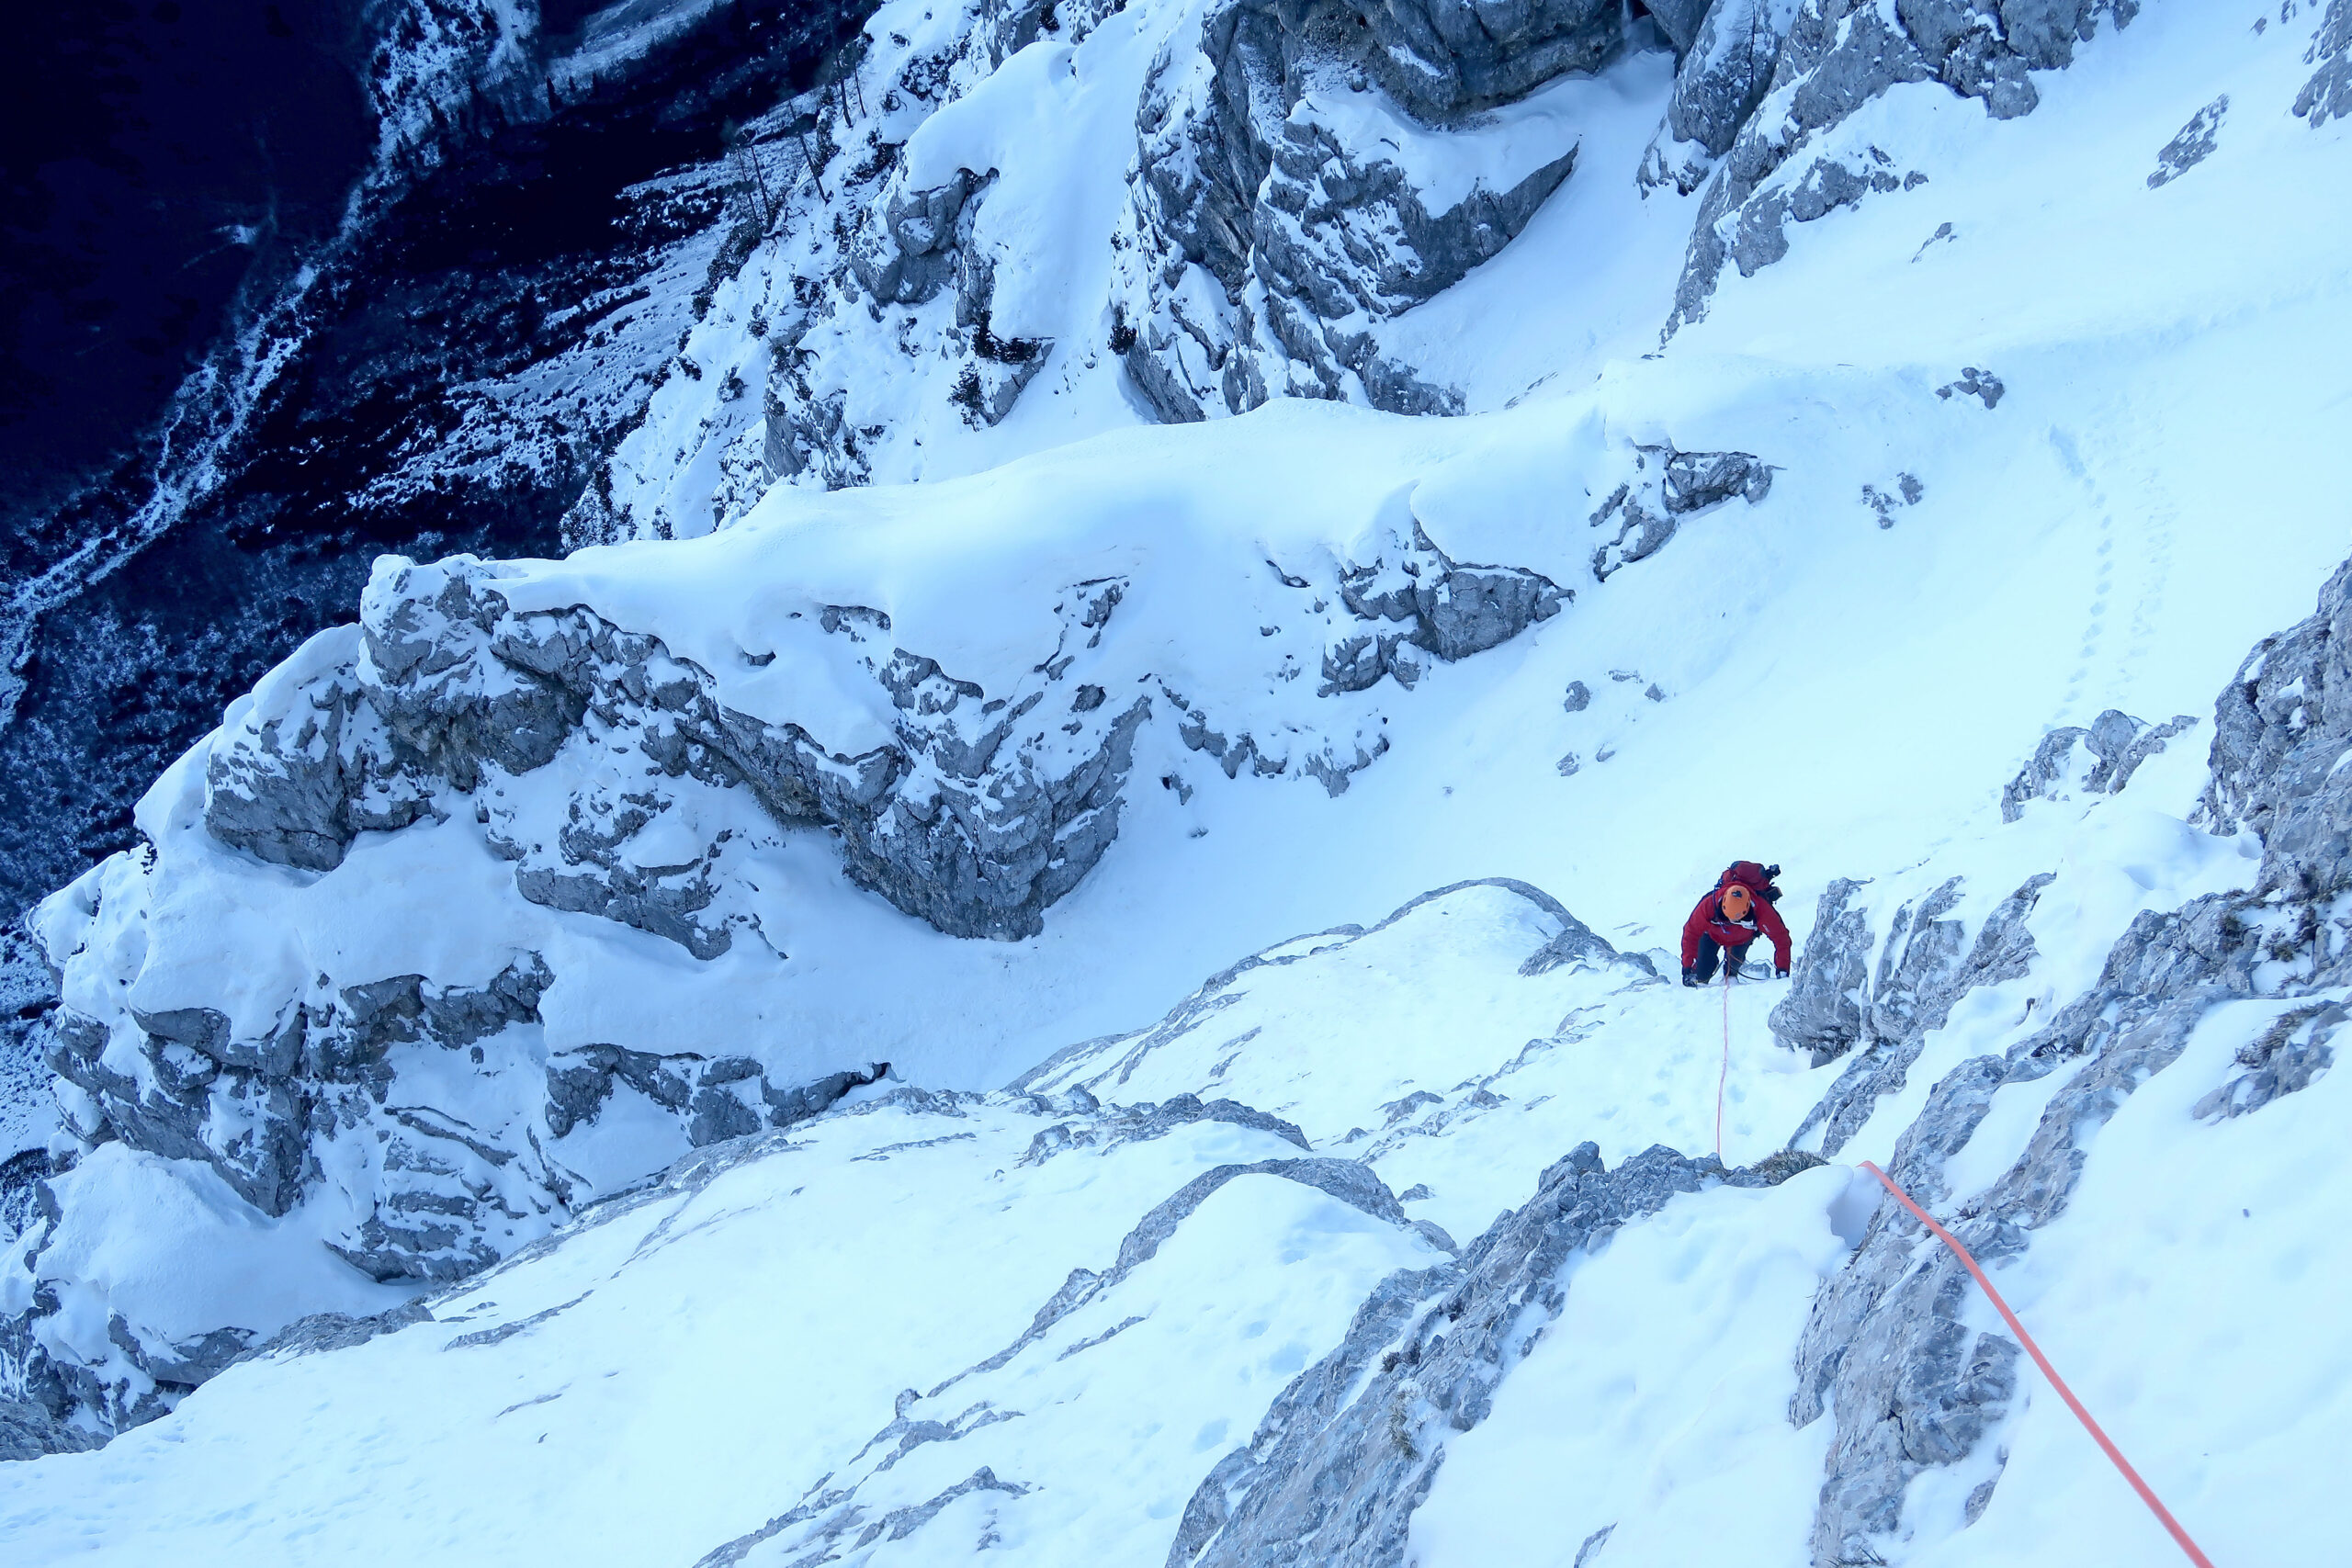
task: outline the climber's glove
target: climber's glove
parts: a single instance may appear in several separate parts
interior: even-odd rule
[[[1702,983],[1698,978],[1694,967],[1685,966],[1681,972],[1681,980],[1685,987],[1696,988],[1701,987]]]

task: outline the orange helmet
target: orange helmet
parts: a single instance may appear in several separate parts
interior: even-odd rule
[[[1744,885],[1733,884],[1725,888],[1720,904],[1725,916],[1735,921],[1746,919],[1751,908],[1752,898],[1749,891]]]

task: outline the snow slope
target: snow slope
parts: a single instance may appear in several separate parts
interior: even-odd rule
[[[1031,1080],[1046,1097],[865,1090],[816,1122],[696,1155],[658,1188],[596,1211],[563,1236],[429,1300],[427,1315],[353,1348],[265,1356],[97,1453],[0,1471],[9,1539],[38,1562],[99,1546],[116,1562],[494,1552],[503,1561],[794,1561],[821,1544],[879,1563],[1005,1549],[1039,1562],[1151,1561],[1162,1554],[1194,1477],[1244,1439],[1272,1394],[1335,1342],[1382,1273],[1442,1261],[1431,1238],[1275,1170],[1234,1176],[1191,1203],[1204,1172],[1276,1162],[1370,1172],[1406,1196],[1405,1213],[1465,1236],[1582,1129],[1611,1161],[1657,1139],[1704,1145],[1716,1067],[1715,996],[1687,994],[1605,953],[1530,891],[1476,884],[1422,902],[1374,930],[1294,941],[1212,984],[1148,1037],[1076,1048]],[[1790,1342],[1875,1201],[1837,1166],[1761,1190],[1700,1190],[1561,1269],[1567,1307],[1508,1376],[1488,1421],[1457,1438],[1413,1532],[1416,1562],[1560,1561],[1609,1526],[1612,1560],[1677,1563],[1739,1531],[1747,1562],[1802,1563],[1825,1426],[1789,1427]],[[2222,1325],[2278,1319],[2277,1270],[2306,1279],[2297,1312],[2324,1314],[2345,1265],[2307,1247],[2335,1189],[2263,1157],[2244,1138],[2326,1139],[2335,1077],[2282,1104],[2269,1129],[2227,1123],[2185,1162],[2180,1127],[2268,1003],[2218,1016],[2179,1066],[2116,1118],[2075,1206],[2003,1280],[2058,1357],[2217,1553],[2324,1562],[2342,1508],[2317,1492],[2321,1456],[2350,1418],[2338,1376],[2280,1380],[2270,1336]],[[2052,1399],[2030,1392],[2002,1435],[2013,1469],[1976,1529],[1957,1534],[1959,1498],[1986,1464],[1920,1486],[1907,1531],[1940,1562],[2044,1561],[2057,1507],[2071,1553],[2101,1540],[2109,1561],[2159,1562],[2169,1549]],[[2024,1032],[2018,994],[2078,987],[2100,958],[2077,908],[2058,897],[2081,882],[2111,897],[2115,843],[2188,768],[2088,807],[2044,806],[2018,827],[2067,867],[2033,921],[2049,963],[1978,998],[1927,1046],[1930,1069]],[[1761,1018],[1777,987],[1731,991],[1735,1067],[1726,1154],[1770,1150],[1838,1068],[1804,1069],[1770,1043]],[[2188,835],[2140,866],[2156,908],[2246,864],[2232,843]],[[1272,1105],[1299,1133],[1204,1117],[1193,1091]],[[1917,1098],[1886,1102],[1848,1149],[1884,1161]],[[2238,1311],[2182,1265],[2220,1251],[2245,1265]],[[2213,1428],[2281,1421],[2295,1435],[2210,1461]],[[2213,1372],[2187,1383],[2143,1374],[2175,1354]],[[1982,1135],[2013,1149],[2031,1125],[2031,1104]],[[1159,1116],[1092,1109],[1080,1076],[1106,1102],[1159,1100]],[[1992,875],[1999,854],[1948,857]],[[2223,1224],[2235,1202],[2266,1219]],[[2299,1522],[2278,1529],[2283,1486]]]
[[[2349,542],[2328,452],[2349,389],[2343,127],[2294,117],[2316,16],[2267,24],[2169,3],[2101,35],[2015,119],[1920,83],[1871,100],[1828,134],[1928,177],[1818,218],[1652,355],[1628,354],[1625,324],[1670,303],[1645,215],[1690,199],[1634,186],[1639,138],[1595,128],[1573,182],[1492,262],[1396,326],[1459,362],[1482,412],[1443,422],[1303,400],[1181,428],[1057,427],[1014,461],[974,445],[928,483],[829,492],[781,482],[723,530],[529,562],[382,568],[360,633],[319,638],[159,784],[141,810],[153,854],[120,858],[47,906],[40,929],[93,1034],[66,1105],[85,1134],[207,1068],[170,1031],[212,1009],[219,1052],[359,1028],[354,992],[413,977],[413,1016],[545,968],[482,1034],[390,1036],[377,1072],[302,1079],[323,1124],[279,1171],[236,1134],[283,1123],[214,1089],[178,1159],[103,1145],[62,1182],[72,1201],[0,1280],[36,1362],[140,1426],[101,1450],[0,1470],[0,1531],[31,1561],[472,1553],[526,1561],[944,1562],[994,1549],[1042,1562],[1253,1562],[1346,1523],[1299,1512],[1318,1454],[1357,1460],[1407,1527],[1316,1561],[1684,1562],[1735,1543],[1751,1562],[2164,1561],[2172,1549],[1970,1295],[1843,1164],[1876,1159],[1947,1213],[1996,1229],[2003,1289],[2216,1560],[2327,1562],[2348,1521],[2323,1471],[2352,1419],[2322,1314],[2342,1294],[2332,1072],[2238,1118],[2211,1098],[2286,1047],[2325,1067],[2336,907],[2208,773],[2248,648],[2300,619]],[[381,782],[409,816],[300,864],[223,841],[224,768],[315,710],[406,724],[400,648],[431,648],[432,714],[484,712],[601,625],[612,648],[548,757],[510,768],[494,725]],[[948,936],[901,854],[951,797],[1013,838],[1046,787],[1108,759],[1115,790],[1054,830],[1094,856],[1012,941]],[[1670,984],[1679,918],[1727,859],[1777,859],[1805,957],[1797,986],[1691,995]],[[1562,590],[1556,611],[1342,682],[1408,569]],[[1672,1195],[1541,1265],[1499,1305],[1480,1282],[1566,1180],[1634,1171],[1654,1143],[1690,1156]],[[835,779],[896,746],[895,815],[680,761],[702,702]],[[361,1231],[464,1190],[484,1273],[362,1275],[320,1256],[390,1257]],[[2204,1010],[2106,1038],[2136,954],[2228,909],[2232,972],[2141,987]],[[2009,787],[2047,736],[2109,711],[2195,719],[2109,792],[2062,740],[2042,787]],[[209,1326],[259,1345],[307,1310],[362,1314],[409,1303],[339,1348],[317,1323],[186,1395],[157,1370]],[[1752,456],[1770,483],[1672,511],[1668,454]],[[1003,69],[1078,74],[1154,14],[1141,6]],[[1436,1381],[1457,1306],[1503,1346],[1470,1402]],[[659,797],[604,861],[548,850],[634,790]],[[1874,1335],[1917,1376],[1867,1423],[1868,1366],[1821,1350]],[[958,774],[982,703],[1035,697],[995,762]],[[2159,181],[2158,148],[2226,93],[2211,155]],[[897,1075],[804,1118],[795,1087],[887,1060]],[[108,1226],[146,1184],[179,1188],[177,1228]],[[1773,1035],[1818,1043],[1842,996],[1866,1017],[1819,1066]],[[2262,710],[2282,733],[2337,733],[2281,683]],[[1674,526],[1611,537],[1618,486]],[[539,872],[597,884],[594,908],[529,893]],[[1642,102],[1639,56],[1590,85]],[[1622,250],[1593,256],[1611,203],[1628,217]]]

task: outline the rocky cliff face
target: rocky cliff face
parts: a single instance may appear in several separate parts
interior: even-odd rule
[[[2026,924],[2052,874],[2042,874],[1993,907],[1973,931],[1954,919],[1957,881],[1896,911],[1883,940],[1849,907],[1857,884],[1831,887],[1774,1026],[1785,1042],[1829,1059],[1860,1043],[1861,1052],[1780,1154],[1747,1171],[1657,1148],[1610,1171],[1589,1144],[1544,1174],[1536,1198],[1464,1248],[1460,1264],[1393,1277],[1363,1304],[1344,1342],[1278,1398],[1252,1440],[1217,1464],[1191,1498],[1169,1564],[1404,1563],[1410,1521],[1445,1458],[1444,1434],[1471,1431],[1491,1413],[1495,1389],[1561,1313],[1563,1261],[1685,1190],[1774,1182],[1840,1153],[1971,991],[2027,976],[2038,958]],[[2129,1096],[2179,1059],[2189,1035],[2220,1010],[2244,1003],[2259,1021],[2231,1073],[2195,1105],[2206,1122],[2255,1112],[2329,1068],[2351,941],[2339,906],[2349,859],[2340,761],[2352,749],[2352,728],[2335,710],[2352,582],[2349,564],[2328,581],[2314,617],[2259,646],[2218,704],[2206,812],[2216,832],[2261,823],[2263,868],[2254,887],[2141,916],[2109,952],[2095,985],[2002,1055],[1973,1057],[1943,1074],[1897,1139],[1887,1171],[1990,1266],[2017,1258],[2067,1206],[2105,1123]],[[1893,1202],[1878,1202],[1847,1262],[1823,1283],[1794,1353],[1799,1384],[1787,1420],[1834,1423],[1810,1545],[1815,1568],[1871,1561],[1899,1530],[1912,1483],[1930,1470],[1971,1467],[1966,1523],[1987,1506],[2007,1457],[1981,1451],[2018,1393],[2020,1348],[2003,1333],[1967,1326],[1973,1285],[1956,1259]],[[2016,1161],[1982,1190],[1956,1190],[1947,1173],[2002,1096],[2055,1076],[2062,1077]]]
[[[468,1276],[684,1152],[812,1116],[888,1065],[773,1030],[770,1009],[792,1005],[794,931],[828,905],[792,862],[813,848],[865,899],[952,938],[1022,942],[1094,868],[1120,833],[1137,749],[1331,796],[1387,750],[1382,708],[1440,668],[1492,650],[1561,612],[1572,596],[1536,571],[1455,561],[1389,499],[1342,555],[1302,539],[1271,572],[1256,531],[1139,558],[1139,569],[1067,581],[1104,558],[1102,540],[1055,538],[987,604],[978,642],[962,595],[903,626],[871,604],[775,603],[763,568],[690,579],[665,610],[616,578],[550,564],[384,560],[362,599],[360,624],[319,634],[239,703],[141,806],[150,849],[116,856],[44,906],[34,925],[64,999],[49,1025],[48,1060],[74,1142],[200,1166],[257,1213],[302,1229],[372,1280],[404,1288]],[[46,1406],[85,1408],[111,1427],[148,1419],[254,1334],[249,1323],[191,1351],[186,1330],[64,1277],[16,1321],[18,1376]],[[1250,622],[1262,691],[1183,682],[1166,661],[1181,627]],[[75,1340],[67,1323],[93,1310],[114,1325],[102,1346]],[[603,972],[619,957],[639,975],[634,1001]],[[885,592],[901,558],[884,543],[871,563]],[[718,583],[750,594],[740,615],[711,600]],[[842,538],[870,551],[869,520],[849,518]],[[748,530],[705,546],[767,548]],[[676,1007],[704,1020],[681,1037]]]
[[[1932,83],[2016,116],[2036,101],[2028,71],[2061,68],[2121,5],[2088,4],[2018,16],[1992,7],[1724,3],[1627,21],[1619,6],[1572,3],[1482,11],[1219,5],[1156,43],[1130,116],[1136,152],[1117,221],[1100,236],[1102,298],[1082,340],[1036,323],[1018,245],[1036,226],[1001,175],[1030,149],[905,151],[1029,44],[1083,45],[1111,7],[976,7],[847,47],[856,9],[678,6],[556,17],[515,39],[485,10],[392,11],[367,67],[381,147],[349,221],[295,289],[253,310],[187,394],[166,455],[90,487],[32,537],[10,660],[25,673],[0,741],[5,896],[23,904],[131,838],[130,801],[220,707],[354,597],[375,552],[538,554],[615,535],[692,533],[741,514],[770,482],[859,483],[880,449],[922,437],[910,410],[874,419],[867,392],[878,361],[935,387],[945,412],[982,433],[1001,424],[1044,374],[1114,362],[1151,418],[1185,421],[1302,395],[1427,414],[1462,411],[1464,398],[1385,343],[1385,330],[1500,253],[1577,168],[1579,132],[1555,100],[1634,50],[1669,49],[1678,63],[1671,102],[1645,179],[1704,192],[1670,326],[1700,315],[1725,264],[1751,272],[1785,252],[1788,227],[1917,179],[1892,153],[1839,141],[1846,118],[1892,86]],[[739,277],[723,349],[686,345]],[[78,784],[61,795],[48,784],[67,757]]]
[[[850,8],[780,6],[549,8],[538,31],[509,32],[524,14],[488,5],[368,7],[366,17],[213,33],[197,18],[158,23],[149,66],[164,76],[140,113],[200,160],[231,85],[243,72],[269,72],[272,122],[228,132],[236,151],[165,200],[118,203],[175,228],[201,221],[202,253],[167,294],[208,313],[224,256],[249,256],[213,342],[196,320],[155,409],[125,410],[119,446],[20,497],[39,503],[10,530],[0,637],[0,901],[14,914],[94,860],[136,840],[130,808],[161,768],[214,724],[222,706],[313,632],[345,618],[377,553],[548,555],[564,547],[564,520],[673,365],[679,336],[707,308],[710,279],[738,264],[722,130],[802,83],[856,20]],[[143,231],[106,264],[131,274],[152,263],[159,239]],[[190,70],[188,36],[232,57],[218,69]],[[222,197],[203,182],[259,179],[276,189]],[[107,359],[107,408],[130,386]],[[38,988],[38,967],[17,962],[10,984]]]

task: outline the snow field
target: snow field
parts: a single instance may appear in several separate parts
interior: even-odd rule
[[[430,1321],[345,1351],[253,1363],[94,1455],[0,1472],[0,1529],[17,1562],[48,1562],[96,1548],[111,1562],[339,1562],[386,1555],[449,1562],[688,1562],[788,1508],[888,1424],[901,1386],[933,1386],[1012,1343],[1071,1268],[1107,1269],[1130,1224],[1200,1170],[1302,1153],[1272,1134],[1203,1122],[1150,1141],[1020,1165],[1039,1118],[984,1105],[951,1116],[882,1105],[831,1115],[768,1156],[726,1170],[695,1191],[661,1193],[445,1295]],[[1009,1544],[1027,1530],[1074,1563],[1136,1557],[1131,1535],[1172,1528],[1207,1432],[1245,1434],[1272,1393],[1337,1334],[1380,1275],[1438,1257],[1419,1237],[1278,1177],[1243,1177],[1208,1200],[1155,1259],[1000,1373],[958,1385],[939,1419],[986,1397],[1038,1416],[989,1446],[1039,1502],[1001,1501]],[[875,1490],[917,1486],[941,1464],[970,1472],[968,1441],[915,1450]],[[1122,1405],[1133,1418],[1114,1430],[1055,1414],[1083,1396],[1080,1412]],[[1134,1314],[1149,1325],[1062,1360],[1060,1351]]]
[[[1285,942],[1228,984],[1205,990],[1156,1030],[1067,1053],[1021,1082],[1044,1094],[1080,1087],[1106,1100],[1157,1102],[1182,1093],[1231,1098],[1295,1122],[1321,1152],[1365,1160],[1398,1193],[1428,1189],[1407,1208],[1464,1242],[1529,1197],[1535,1175],[1566,1149],[1590,1137],[1611,1165],[1659,1142],[1700,1155],[1711,1151],[1724,1038],[1721,989],[1689,993],[1628,963],[1571,963],[1531,977],[1520,969],[1559,931],[1560,921],[1521,891],[1476,884],[1422,904],[1359,937],[1338,932]],[[1778,1149],[1836,1072],[1810,1069],[1772,1044],[1762,1020],[1781,988],[1747,983],[1729,995],[1738,1069],[1726,1094],[1724,1158],[1739,1165]]]

